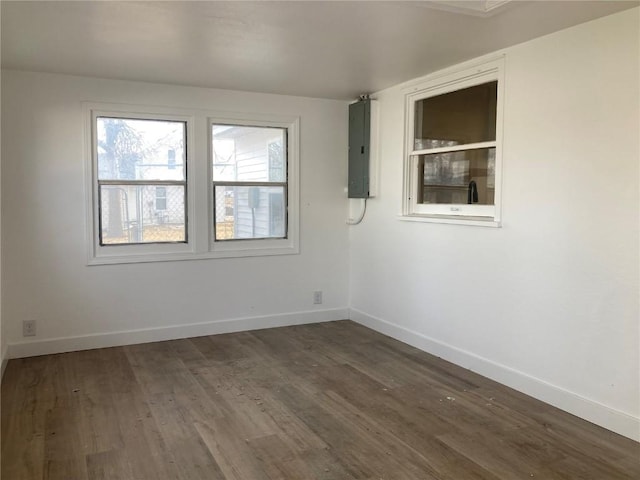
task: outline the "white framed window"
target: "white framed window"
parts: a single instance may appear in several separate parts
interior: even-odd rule
[[[224,257],[294,254],[299,252],[298,191],[299,118],[268,115],[225,114],[224,118],[207,111],[175,108],[86,103],[87,133],[87,214],[88,264],[128,263]]]
[[[298,251],[298,188],[296,179],[298,168],[298,120],[250,119],[211,117],[209,121],[210,145],[211,189],[213,220],[211,250],[221,256],[240,251],[250,256],[253,252]]]
[[[496,60],[431,77],[411,86],[405,98],[406,134],[402,219],[474,225],[499,226],[501,221],[502,135],[504,84],[504,59]]]
[[[177,113],[166,110],[103,104],[86,105],[89,122],[87,159],[89,264],[116,263],[123,261],[148,261],[152,256],[183,255],[194,252],[193,229],[190,222],[194,212],[189,199],[193,198],[193,183],[188,173],[192,152],[193,117],[183,112]]]

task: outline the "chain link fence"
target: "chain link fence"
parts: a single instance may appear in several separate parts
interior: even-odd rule
[[[185,187],[181,185],[101,185],[100,190],[100,236],[102,244],[126,244],[149,243],[186,242],[185,203]]]
[[[234,189],[222,186],[218,186],[215,190],[215,236],[216,240],[225,240],[234,238],[235,219],[234,212],[235,212],[234,207],[235,203],[234,196]]]

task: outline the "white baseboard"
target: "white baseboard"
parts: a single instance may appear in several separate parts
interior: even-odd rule
[[[349,314],[348,308],[341,308],[312,311],[308,311],[274,315],[239,318],[184,325],[177,325],[154,328],[57,338],[12,343],[8,345],[8,353],[3,360],[3,368],[6,358],[20,358],[50,354],[144,343],[235,332],[287,326],[347,319]]]
[[[354,321],[379,332],[458,365],[568,412],[579,417],[636,441],[640,442],[640,418],[612,408],[522,372],[447,344],[422,334],[367,314],[356,309],[351,309],[349,318]]]
[[[0,383],[4,375],[8,362],[8,348],[9,347],[5,346],[0,353]]]

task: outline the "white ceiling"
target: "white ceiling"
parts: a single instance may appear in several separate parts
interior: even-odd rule
[[[55,1],[33,2],[2,0],[1,5],[1,59],[3,68],[61,73],[101,77],[339,99],[357,98],[358,94],[373,92],[489,52],[638,5],[639,1],[515,1],[489,9],[500,1],[426,1],[252,2],[232,1],[184,2],[149,1],[141,2],[92,1],[70,2]]]

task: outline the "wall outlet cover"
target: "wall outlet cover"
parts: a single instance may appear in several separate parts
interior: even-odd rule
[[[315,291],[313,295],[313,303],[316,304],[322,304],[322,291]]]
[[[34,320],[26,320],[24,321],[23,322],[23,336],[27,337],[28,336],[35,336],[36,334],[36,321]]]

